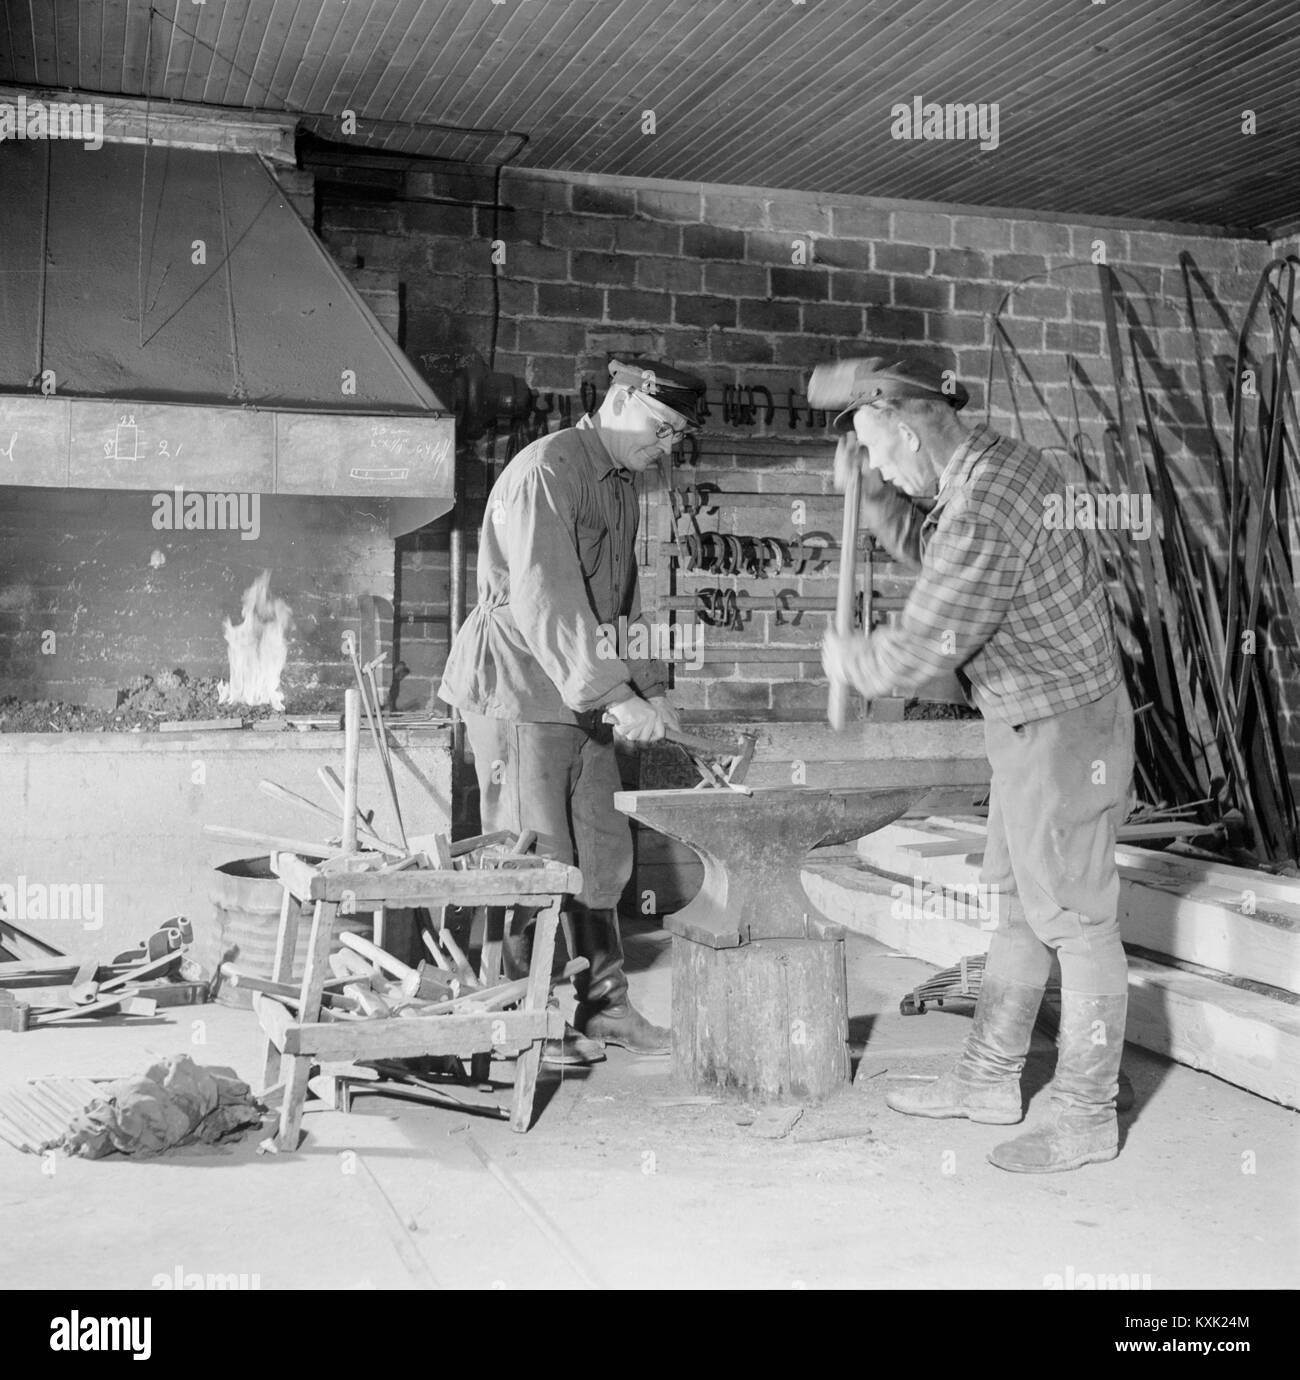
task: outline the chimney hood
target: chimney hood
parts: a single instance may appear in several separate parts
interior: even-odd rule
[[[424,520],[452,506],[455,428],[442,403],[369,311],[256,154],[120,143],[91,148],[69,140],[9,138],[0,149],[0,485],[239,492],[423,499]]]

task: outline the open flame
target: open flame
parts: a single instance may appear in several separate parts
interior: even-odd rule
[[[284,710],[284,698],[278,685],[287,659],[287,638],[293,612],[284,600],[269,596],[271,572],[266,569],[243,594],[242,621],[238,624],[223,620],[223,629],[228,648],[229,682],[219,682],[218,699],[221,704],[269,705],[278,712]]]

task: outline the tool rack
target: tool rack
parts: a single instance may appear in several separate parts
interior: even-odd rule
[[[661,468],[666,490],[663,536],[647,543],[648,562],[656,568],[654,604],[674,616],[734,631],[743,631],[749,616],[766,612],[775,614],[777,628],[787,619],[797,623],[804,613],[832,613],[835,599],[801,592],[804,579],[827,580],[836,578],[845,553],[830,531],[842,501],[838,495],[811,489],[795,492],[730,489],[717,482],[698,482],[698,475],[670,461]],[[863,531],[851,557],[866,576],[858,595],[855,624],[865,630],[889,620],[906,603],[906,587],[888,552]],[[703,652],[704,662],[821,662],[819,648],[727,641]],[[798,527],[776,534],[742,535],[722,529],[734,525],[747,508],[768,508],[797,500],[808,508],[811,532]],[[725,482],[743,481],[741,470]],[[707,513],[708,531],[700,524]]]
[[[388,873],[328,871],[289,852],[272,853],[271,864],[284,889],[272,980],[290,982],[300,916],[295,901],[314,904],[309,950],[296,1009],[266,993],[254,993],[253,1004],[265,1037],[264,1089],[284,1083],[278,1131],[261,1148],[273,1152],[296,1150],[309,1079],[314,1062],[448,1055],[516,1058],[511,1125],[520,1134],[530,1127],[543,1041],[564,1035],[564,1015],[548,1004],[555,941],[563,896],[581,891],[582,879],[578,869],[552,861],[527,868],[471,871],[419,867]],[[483,912],[484,922],[504,912],[503,931],[508,934],[515,905],[537,912],[528,988],[518,1009],[470,1014],[442,1014],[393,1019],[331,1019],[323,1003],[334,918],[340,908],[380,912],[386,908],[467,908]],[[484,939],[484,971],[500,963],[500,942]]]

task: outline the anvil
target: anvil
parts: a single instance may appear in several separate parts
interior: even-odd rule
[[[618,810],[691,848],[703,862],[704,878],[699,892],[683,909],[665,918],[665,926],[673,933],[714,948],[728,948],[759,939],[820,937],[826,924],[803,892],[800,875],[804,859],[811,848],[856,840],[896,820],[921,799],[930,786],[894,789],[758,788],[748,795],[719,790],[628,791],[614,795]]]

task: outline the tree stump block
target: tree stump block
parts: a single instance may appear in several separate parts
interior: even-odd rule
[[[676,1074],[698,1090],[732,1090],[753,1101],[819,1102],[843,1088],[850,1076],[845,945],[843,939],[791,938],[759,939],[739,947],[715,948],[678,935],[673,938],[673,1048]]]

